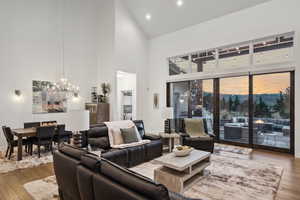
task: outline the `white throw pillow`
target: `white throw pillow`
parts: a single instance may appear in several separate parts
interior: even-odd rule
[[[141,135],[140,134],[136,126],[135,127],[134,125],[137,136],[139,142],[142,141]]]
[[[122,136],[120,130],[113,129],[112,131],[113,133],[112,134],[114,142],[114,145],[117,145],[124,144],[124,141]]]

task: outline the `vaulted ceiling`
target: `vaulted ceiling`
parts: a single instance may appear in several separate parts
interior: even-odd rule
[[[151,38],[164,34],[176,31],[192,25],[193,25],[234,12],[244,9],[266,2],[271,0],[181,0],[183,3],[181,7],[177,6],[177,0],[123,0],[127,7],[129,11],[133,16],[137,22],[147,35]],[[151,15],[151,20],[147,20],[145,17],[147,13]]]

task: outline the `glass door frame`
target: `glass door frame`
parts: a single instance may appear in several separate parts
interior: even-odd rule
[[[215,121],[214,122],[215,126],[214,127],[214,132],[216,136],[215,141],[219,143],[245,147],[252,148],[252,145],[251,145],[253,142],[249,140],[252,140],[252,135],[250,134],[254,133],[250,130],[250,126],[249,125],[248,134],[248,143],[237,142],[233,141],[224,140],[220,139],[220,79],[225,78],[244,77],[249,77],[249,81],[248,104],[248,116],[249,120],[248,124],[250,124],[250,95],[253,93],[250,93],[250,75],[241,75],[237,76],[228,76],[219,78],[215,78],[215,97],[214,104],[215,108],[214,117]]]
[[[240,76],[248,76],[249,78],[248,111],[249,120],[248,125],[249,129],[248,132],[249,136],[248,143],[242,143],[230,141],[221,140],[220,137],[220,78],[196,79],[194,80],[213,80],[213,116],[214,114],[213,124],[214,134],[216,135],[215,142],[234,145],[247,147],[257,149],[263,149],[287,153],[294,154],[295,145],[295,84],[295,71],[283,71],[281,72],[273,72],[256,74],[242,75]],[[290,85],[291,89],[290,98],[290,148],[288,149],[270,146],[261,145],[253,143],[253,130],[254,108],[253,81],[253,77],[257,75],[270,74],[279,74],[282,73],[290,73]],[[166,106],[169,107],[171,106],[171,99],[170,94],[171,96],[170,84],[173,82],[168,82],[166,85]],[[192,117],[191,106],[191,98],[189,94],[188,113],[188,117]],[[185,80],[189,82],[189,89],[190,87],[190,80]],[[238,76],[231,76],[234,77],[240,77]],[[177,81],[180,82],[186,82],[184,81]],[[226,78],[231,78],[229,77],[223,77]]]
[[[251,88],[251,99],[249,99],[249,103],[252,102],[252,110],[249,110],[250,112],[251,124],[252,128],[248,131],[250,132],[249,138],[251,135],[251,140],[252,142],[250,143],[249,144],[251,148],[260,149],[270,150],[280,152],[293,154],[294,156],[295,144],[295,75],[294,71],[283,71],[281,72],[265,73],[250,75],[252,81],[251,86],[249,85]],[[254,113],[253,102],[254,104],[253,87],[253,77],[257,75],[258,75],[279,74],[282,73],[289,73],[290,75],[290,89],[291,87],[290,96],[290,145],[289,149],[271,146],[262,145],[256,144],[253,143],[253,125]]]

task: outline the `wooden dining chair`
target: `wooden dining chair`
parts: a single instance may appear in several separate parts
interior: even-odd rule
[[[7,148],[5,156],[6,158],[7,156],[10,161],[11,157],[11,156],[14,152],[14,147],[17,147],[18,145],[18,141],[16,140],[14,140],[14,136],[12,132],[10,127],[2,126],[2,129],[6,139],[7,143]],[[23,139],[22,142],[23,145],[28,146],[29,152],[31,148],[31,152],[32,151],[32,147],[30,139]]]

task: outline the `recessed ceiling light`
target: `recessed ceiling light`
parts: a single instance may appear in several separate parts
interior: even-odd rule
[[[177,0],[177,2],[176,3],[178,7],[181,7],[183,4],[184,3],[183,0]]]
[[[147,13],[145,16],[146,20],[150,21],[152,17],[150,13]]]

